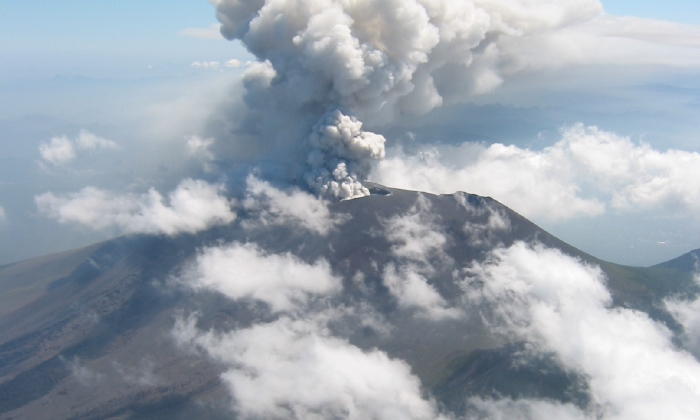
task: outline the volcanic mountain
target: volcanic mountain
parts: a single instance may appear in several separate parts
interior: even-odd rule
[[[692,300],[699,290],[693,279],[697,252],[650,268],[625,267],[600,260],[565,243],[493,199],[468,194],[434,195],[371,185],[371,196],[327,204],[327,212],[308,220],[285,213],[285,209],[241,207],[235,222],[195,234],[126,236],[72,251],[36,258],[0,267],[0,420],[41,419],[416,418],[489,418],[496,409],[511,410],[518,404],[531,403],[528,413],[536,418],[536,401],[561,410],[607,414],[610,407],[624,411],[626,406],[607,394],[594,368],[585,363],[587,347],[579,347],[580,359],[572,358],[538,322],[577,319],[586,324],[589,315],[637,317],[667,335],[672,351],[686,356],[684,325],[669,303]],[[565,314],[594,295],[594,301],[574,319]],[[565,326],[564,341],[577,342],[576,326]],[[536,279],[552,278],[545,286]],[[577,274],[587,282],[572,282]]]

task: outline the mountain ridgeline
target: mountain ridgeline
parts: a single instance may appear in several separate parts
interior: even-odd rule
[[[559,240],[493,199],[460,193],[452,195],[431,195],[373,185],[368,197],[329,204],[330,219],[335,221],[326,233],[304,228],[291,221],[261,223],[260,215],[241,212],[236,222],[193,235],[121,237],[77,250],[36,258],[0,267],[0,419],[221,419],[254,417],[241,408],[241,386],[221,376],[234,366],[185,344],[177,335],[177,327],[191,319],[197,331],[223,334],[272,324],[285,317],[296,323],[331,313],[318,336],[329,337],[368,354],[385,354],[390,360],[401,360],[420,381],[421,393],[440,412],[463,416],[473,398],[548,399],[586,409],[592,404],[588,381],[582,373],[564,367],[550,351],[533,353],[523,337],[493,332],[494,325],[476,300],[465,297],[479,280],[477,268],[494,259],[494,251],[523,243],[530,247],[552,249],[589,267],[602,268],[611,298],[610,307],[642,311],[680,337],[682,328],[664,305],[666,298],[695,296],[698,290],[694,280],[698,251],[649,268],[626,267],[599,260]],[[327,267],[339,284],[332,293],[290,292],[280,302],[254,292],[233,294],[191,284],[208,251],[232,245],[264,257],[277,256],[311,267]],[[234,283],[241,274],[234,268],[225,273]],[[285,277],[285,270],[272,274]]]

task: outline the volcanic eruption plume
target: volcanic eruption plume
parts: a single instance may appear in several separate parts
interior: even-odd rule
[[[542,33],[587,20],[603,12],[600,3],[594,0],[504,1],[452,0],[221,0],[216,3],[222,33],[228,40],[239,39],[260,62],[249,67],[244,77],[245,99],[249,114],[244,124],[256,131],[258,141],[267,143],[280,154],[299,156],[294,178],[303,180],[311,190],[323,197],[335,200],[359,197],[370,194],[362,182],[367,179],[372,161],[382,159],[385,154],[385,137],[362,128],[364,123],[371,126],[387,123],[397,115],[425,113],[449,100],[489,91],[501,83],[506,60],[499,47],[500,40]],[[294,131],[290,126],[303,120],[304,127]]]

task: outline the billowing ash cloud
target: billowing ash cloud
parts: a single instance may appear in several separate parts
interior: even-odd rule
[[[91,187],[84,188],[78,192],[66,195],[58,195],[48,192],[35,197],[36,205],[42,213],[62,223],[74,223],[83,225],[96,230],[114,230],[126,234],[143,233],[174,235],[180,233],[195,233],[216,225],[229,223],[236,219],[231,200],[223,195],[223,187],[219,185],[212,185],[200,180],[185,179],[168,196],[167,202],[161,194],[154,189],[140,196],[129,194],[121,195]]]
[[[444,99],[486,92],[499,85],[503,79],[498,40],[545,32],[591,19],[603,11],[597,0],[514,1],[338,0],[256,0],[223,0],[217,3],[217,17],[222,24],[221,31],[226,38],[241,40],[261,63],[248,69],[244,80],[250,117],[243,125],[277,148],[300,154],[305,162],[296,174],[317,194],[334,199],[345,199],[366,195],[370,192],[363,186],[371,161],[384,158],[384,137],[363,129],[363,123],[374,124],[386,123],[397,115],[424,113],[443,103]],[[304,126],[295,130],[290,128],[290,121],[304,121]]]

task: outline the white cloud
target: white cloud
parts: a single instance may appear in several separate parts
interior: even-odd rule
[[[137,366],[130,366],[119,363],[115,361],[112,362],[112,367],[119,377],[128,384],[151,387],[159,384],[161,382],[154,371],[154,364],[150,359],[146,358],[140,361]]]
[[[55,166],[63,165],[68,163],[77,157],[78,151],[83,150],[105,149],[114,150],[118,149],[117,144],[113,141],[102,138],[91,133],[86,130],[81,130],[78,136],[73,142],[67,136],[53,137],[47,142],[42,142],[39,146],[40,155],[43,160]]]
[[[379,350],[364,351],[343,340],[330,336],[323,322],[308,316],[305,320],[293,320],[283,317],[277,321],[223,334],[197,332],[194,319],[178,320],[174,333],[180,345],[195,346],[230,368],[221,376],[224,383],[228,386],[235,401],[234,409],[245,419],[261,418],[276,419],[314,419],[343,418],[351,420],[369,419],[384,420],[409,419],[446,419],[438,414],[434,401],[423,399],[419,379],[412,374],[408,365],[402,361],[390,358]]]
[[[114,150],[119,149],[117,145],[114,141],[102,138],[91,133],[86,130],[81,130],[78,136],[75,141],[77,148],[82,150],[103,149],[109,149]]]
[[[268,183],[259,179],[253,175],[249,175],[247,179],[247,192],[248,196],[242,206],[249,211],[258,213],[256,218],[246,221],[247,226],[254,227],[261,225],[289,224],[300,226],[322,235],[327,235],[334,226],[345,222],[347,217],[340,215],[332,215],[328,207],[328,202],[312,195],[297,188],[293,188],[287,191],[277,189]]]
[[[423,317],[436,321],[447,319],[456,319],[465,315],[460,309],[454,308],[450,308],[445,299],[430,285],[425,277],[419,273],[415,266],[409,265],[404,265],[398,272],[394,264],[388,264],[385,268],[382,277],[383,282],[389,290],[392,295],[396,298],[400,307],[408,309],[417,309],[416,316]]]
[[[5,224],[3,223],[7,222],[7,216],[6,212],[2,206],[0,206],[0,225]]]
[[[700,417],[700,363],[691,355],[674,347],[671,332],[663,325],[652,320],[643,312],[622,308],[611,308],[611,296],[605,286],[605,276],[598,267],[586,265],[560,251],[518,242],[509,248],[495,250],[487,262],[471,266],[465,287],[469,303],[480,306],[484,318],[492,328],[512,340],[526,340],[530,345],[530,350],[554,355],[565,369],[582,374],[587,380],[592,401],[601,419],[638,420],[664,418],[691,419]]]
[[[684,331],[683,336],[684,344],[688,350],[700,358],[700,297],[693,300],[689,300],[677,298],[670,298],[665,301],[665,305],[667,309],[672,315],[682,326]],[[700,275],[696,273],[695,278],[696,283],[700,284]],[[696,262],[696,270],[697,268],[697,260]]]
[[[126,234],[143,233],[174,235],[180,233],[194,233],[216,225],[230,223],[237,217],[231,208],[231,201],[222,195],[223,187],[209,184],[199,180],[185,179],[168,196],[167,203],[161,194],[153,189],[140,196],[129,194],[121,195],[91,187],[87,187],[76,193],[60,196],[48,192],[35,197],[36,204],[41,212],[61,223],[77,223],[96,230],[115,229]]]
[[[417,202],[406,214],[395,216],[383,222],[387,239],[393,244],[391,250],[392,254],[397,257],[421,264],[427,267],[430,265],[429,258],[437,256],[441,258],[448,258],[442,250],[448,239],[434,222],[434,216],[431,211],[430,202],[420,194]]]
[[[191,156],[199,158],[203,160],[213,160],[214,156],[210,149],[214,142],[214,138],[202,138],[198,136],[191,136],[187,141],[186,145],[188,153]]]
[[[564,130],[562,140],[540,152],[495,143],[487,148],[471,144],[456,146],[437,146],[408,157],[399,149],[391,151],[393,156],[376,165],[372,178],[378,182],[398,187],[440,193],[450,193],[459,190],[495,198],[527,217],[543,217],[554,221],[583,216],[596,216],[604,213],[607,206],[619,210],[662,207],[675,211],[700,210],[700,153],[675,150],[659,151],[644,143],[634,144],[629,138],[578,124]]]
[[[224,64],[225,67],[232,68],[237,68],[241,66],[241,62],[239,60],[235,59],[231,59]]]
[[[208,61],[210,62],[205,61],[199,62],[201,61],[196,61],[192,63],[191,62],[191,67],[198,68],[215,70],[220,68],[221,64],[217,61]]]
[[[191,283],[195,288],[216,290],[234,300],[251,299],[265,302],[273,312],[290,311],[305,304],[313,295],[320,296],[336,293],[342,288],[341,280],[333,274],[327,261],[321,258],[312,264],[308,264],[288,253],[279,255],[275,254],[268,254],[251,244],[234,244],[222,247],[207,248],[198,255],[194,272],[189,275],[192,279]]]
[[[205,40],[224,40],[224,39],[220,32],[220,24],[214,23],[209,26],[205,28],[187,28],[181,31],[178,35],[182,36]]]
[[[488,215],[486,222],[464,222],[463,230],[468,236],[469,243],[472,247],[479,248],[491,248],[498,243],[500,237],[511,230],[511,222],[507,215],[500,209],[496,209],[488,203],[481,206],[475,206],[469,203],[466,198],[466,194],[458,192],[453,195],[457,201],[470,213],[475,216],[481,216]]]
[[[74,357],[72,361],[68,362],[61,355],[60,357],[61,361],[70,369],[73,377],[77,380],[80,385],[87,387],[94,386],[101,382],[105,379],[106,375],[102,373],[93,370],[81,363],[80,359],[78,357]]]
[[[71,161],[76,157],[75,149],[71,141],[65,136],[60,137],[54,137],[47,143],[41,143],[39,147],[40,156],[45,161],[54,165],[62,165]]]
[[[464,315],[461,310],[449,307],[448,303],[428,281],[426,277],[434,274],[435,270],[431,262],[436,259],[440,260],[442,266],[450,266],[452,262],[443,249],[448,239],[435,222],[430,203],[423,195],[419,195],[415,205],[405,214],[395,216],[383,221],[385,237],[392,244],[391,251],[392,255],[398,258],[399,266],[391,263],[384,267],[382,278],[384,284],[397,300],[400,307],[417,310],[415,315],[437,321],[448,318],[458,318]]]

